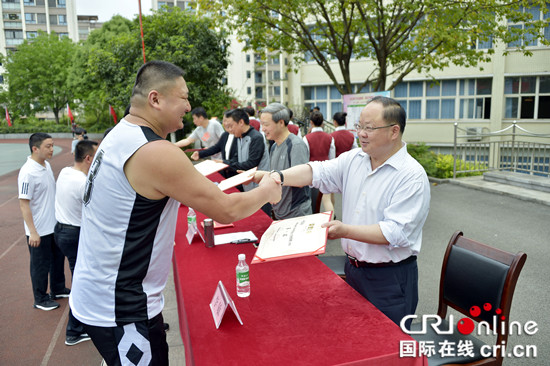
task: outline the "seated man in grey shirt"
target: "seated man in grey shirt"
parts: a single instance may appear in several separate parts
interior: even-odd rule
[[[279,103],[271,103],[261,111],[260,119],[262,129],[265,134],[267,139],[275,141],[270,150],[270,166],[271,170],[283,170],[291,167],[309,162],[309,152],[307,147],[301,138],[289,132],[288,127],[290,116],[288,108]],[[276,220],[284,219],[312,214],[310,194],[310,190],[308,186],[300,187],[288,187],[284,186],[282,192],[282,197],[279,203],[273,205],[273,215]]]

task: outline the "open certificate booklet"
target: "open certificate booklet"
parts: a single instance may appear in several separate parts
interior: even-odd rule
[[[315,214],[273,222],[270,227],[266,230],[261,238],[259,247],[256,252],[252,261],[252,264],[305,256],[322,254],[325,252],[328,232],[328,228],[321,227],[322,223],[329,222],[332,218],[332,211]]]

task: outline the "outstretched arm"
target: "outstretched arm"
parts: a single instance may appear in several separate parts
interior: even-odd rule
[[[126,163],[125,172],[128,179],[133,188],[141,195],[150,199],[161,199],[166,196],[172,197],[182,203],[200,211],[206,215],[221,223],[229,223],[250,216],[268,202],[277,203],[281,198],[281,186],[269,177],[265,177],[260,183],[259,187],[248,192],[240,193],[225,194],[208,179],[198,172],[184,153],[178,149],[171,143],[165,140],[158,140],[142,146]]]

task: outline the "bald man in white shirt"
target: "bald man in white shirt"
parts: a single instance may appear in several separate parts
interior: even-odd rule
[[[429,212],[430,188],[427,176],[422,166],[408,154],[406,146],[402,139],[406,121],[405,111],[394,99],[383,97],[374,97],[363,110],[357,128],[361,148],[346,152],[335,159],[322,162],[312,162],[270,174],[273,178],[282,182],[284,186],[301,186],[310,185],[319,189],[323,193],[342,193],[342,221],[334,220],[324,225],[329,228],[329,239],[341,239],[342,247],[349,259],[345,265],[346,281],[398,325],[405,315],[414,314],[418,301],[418,271],[416,259],[421,247],[422,229]],[[255,179],[260,179],[267,172],[258,172]]]

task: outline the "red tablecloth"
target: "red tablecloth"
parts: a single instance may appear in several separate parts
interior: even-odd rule
[[[182,206],[179,213],[174,256],[174,270],[181,334],[185,347],[186,365],[352,365],[428,365],[424,358],[399,358],[400,340],[413,340],[397,326],[315,257],[308,257],[250,265],[251,295],[247,298],[239,298],[236,294],[235,268],[238,254],[245,253],[249,264],[255,250],[252,244],[230,244],[207,248],[198,236],[189,246],[185,237],[187,229],[187,208]],[[219,329],[216,329],[209,305],[217,285],[221,279],[234,302],[245,325],[240,325],[229,307]],[[272,220],[261,211],[250,217],[234,223],[235,227],[215,230],[216,234],[237,231],[252,230],[259,239]],[[197,212],[199,228],[204,216]]]

